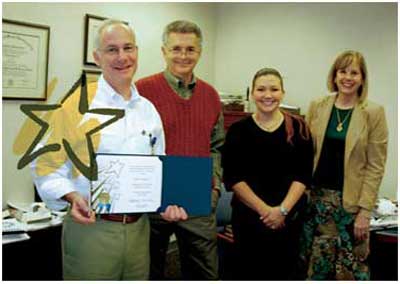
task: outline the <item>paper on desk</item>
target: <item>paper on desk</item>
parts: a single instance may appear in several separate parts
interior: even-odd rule
[[[384,198],[380,198],[377,203],[377,207],[376,211],[378,215],[397,215],[397,208],[395,204],[390,200]]]
[[[14,234],[2,235],[2,244],[5,244],[17,242],[21,241],[28,240],[30,239],[29,235],[25,233],[17,233],[19,234]]]
[[[12,218],[8,219],[2,220],[2,232],[14,232],[27,231],[27,225],[24,223],[20,222],[14,218]]]
[[[376,218],[372,218],[370,222],[371,229],[373,230],[385,228],[396,227],[398,226],[398,220],[397,215],[386,215],[388,216],[383,216],[379,218],[375,219]]]
[[[36,222],[28,224],[23,222],[21,222],[14,218],[2,220],[2,231],[7,233],[12,232],[17,232],[26,231],[26,232],[39,230],[62,224],[64,218],[60,217],[54,217],[50,220],[41,222]]]

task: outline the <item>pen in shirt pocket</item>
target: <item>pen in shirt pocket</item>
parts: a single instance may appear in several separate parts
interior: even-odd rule
[[[155,145],[157,141],[157,137],[153,137],[152,133],[150,133],[148,134],[149,138],[149,145],[151,149],[151,154],[154,155],[154,151]],[[144,129],[142,132],[142,135],[146,135],[146,131]]]
[[[150,135],[149,133],[149,139],[151,150],[151,154],[154,155],[155,153],[154,148],[155,150],[155,145],[157,141],[157,137],[152,137],[151,133]]]

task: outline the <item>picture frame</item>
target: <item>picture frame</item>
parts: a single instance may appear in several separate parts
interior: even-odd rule
[[[2,18],[2,22],[3,26],[2,31],[2,73],[3,77],[2,82],[2,100],[36,100],[45,101],[47,98],[47,87],[50,37],[50,27],[45,25],[36,24],[6,19]]]
[[[89,14],[85,14],[85,20],[84,53],[84,65],[86,65],[97,66],[93,57],[92,53],[94,48],[94,44],[97,31],[97,30],[103,21],[107,19],[107,18]]]
[[[85,17],[85,24],[84,47],[84,53],[83,64],[85,65],[94,66],[98,67],[97,66],[93,57],[93,52],[94,46],[97,30],[104,20],[108,19],[108,18],[90,14],[86,14]],[[125,21],[122,22],[128,25],[129,25],[129,23]]]
[[[102,73],[100,70],[93,70],[83,69],[82,72],[86,74],[86,77],[87,83],[97,82]]]

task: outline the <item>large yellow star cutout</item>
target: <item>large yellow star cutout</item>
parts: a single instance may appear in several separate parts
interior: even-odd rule
[[[51,105],[21,105],[21,110],[30,118],[40,126],[40,130],[31,144],[19,161],[17,168],[21,169],[37,158],[36,173],[41,176],[47,175],[52,173],[66,163],[69,158],[73,165],[73,176],[77,176],[80,173],[90,180],[97,180],[97,165],[95,157],[100,141],[99,131],[109,125],[124,117],[124,110],[105,108],[89,109],[89,106],[96,93],[97,87],[97,82],[86,84],[86,75],[84,72],[81,77],[74,85],[61,102],[62,103]],[[111,118],[101,123],[95,118],[91,118],[83,122],[83,116],[88,113],[111,116]],[[39,116],[34,112],[46,112],[51,115]],[[39,143],[47,139],[43,147],[38,148]]]

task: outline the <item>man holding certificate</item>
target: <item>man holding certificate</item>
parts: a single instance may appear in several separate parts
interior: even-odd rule
[[[181,259],[181,269],[184,280],[210,280],[218,278],[216,221],[215,210],[219,195],[220,173],[220,154],[217,148],[222,145],[224,138],[223,118],[219,97],[214,88],[194,75],[193,71],[199,60],[202,50],[202,34],[200,29],[196,24],[186,21],[176,21],[169,24],[164,30],[162,52],[167,65],[165,71],[140,80],[136,84],[139,92],[153,103],[159,112],[162,119],[166,135],[167,147],[167,155],[172,155],[198,157],[213,157],[213,183],[204,188],[204,192],[209,192],[212,196],[212,211],[210,215],[198,217],[191,216],[185,222],[169,223],[156,216],[150,216],[151,224],[151,279],[163,279],[165,259],[170,236],[173,232],[177,237]]]
[[[63,272],[65,280],[146,280],[149,274],[149,223],[147,215],[143,213],[156,206],[151,198],[133,198],[125,193],[135,190],[133,184],[140,188],[139,195],[151,196],[151,191],[157,189],[157,162],[140,165],[135,164],[134,160],[123,160],[129,154],[137,154],[152,159],[147,155],[164,154],[164,135],[161,120],[154,106],[146,99],[140,96],[132,80],[137,68],[138,51],[133,30],[121,21],[107,20],[99,28],[95,42],[94,59],[104,72],[97,82],[83,85],[63,100],[62,108],[52,116],[52,130],[46,143],[62,140],[67,155],[62,151],[47,153],[37,158],[32,165],[34,173],[34,181],[41,197],[51,209],[60,210],[70,204],[70,210],[64,221],[62,238],[63,250]],[[91,133],[90,138],[98,158],[107,154],[115,160],[109,161],[112,168],[104,168],[104,161],[98,160],[98,170],[89,161],[91,166],[105,181],[94,190],[89,179],[79,168],[71,157],[88,162],[91,155],[87,133]],[[186,212],[181,208],[171,205],[161,215],[167,222],[187,219]],[[137,179],[128,183],[124,183],[123,166],[137,175]],[[120,190],[119,195],[105,189],[111,177],[115,178],[113,182],[114,189]],[[88,109],[82,113],[82,97],[87,91]],[[121,197],[114,209],[112,201],[117,195]],[[110,123],[110,119],[118,113],[123,114]],[[146,187],[147,181],[152,181],[151,186]],[[92,205],[96,201],[98,212]],[[123,212],[126,214],[116,214],[112,212]],[[76,107],[79,100],[79,113]]]

